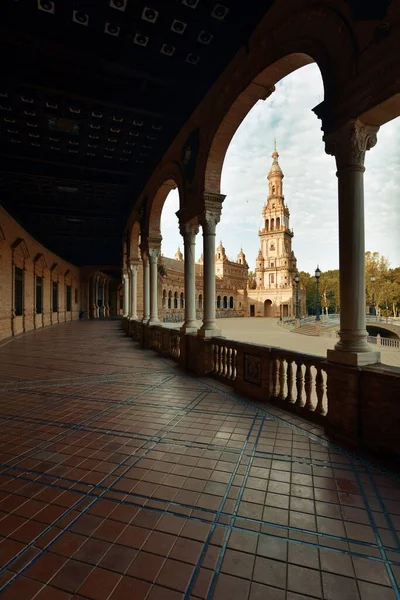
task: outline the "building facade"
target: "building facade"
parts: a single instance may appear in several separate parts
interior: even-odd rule
[[[297,270],[297,261],[292,247],[293,231],[290,227],[290,214],[283,195],[283,180],[284,176],[278,161],[279,155],[275,147],[272,155],[273,161],[267,177],[269,182],[268,197],[262,211],[263,225],[259,231],[260,249],[256,260],[255,275],[256,289],[249,289],[247,293],[247,316],[260,316],[280,318],[295,316],[296,312],[296,284],[294,280]],[[298,289],[299,315],[305,314],[305,291]]]
[[[242,249],[239,253],[236,261],[229,259],[221,241],[216,250],[215,260],[216,280],[216,293],[215,304],[218,317],[237,317],[246,315],[246,292],[248,277],[248,265]],[[161,256],[159,262],[159,319],[167,322],[178,322],[183,320],[185,305],[184,278],[184,259],[179,247],[173,258]],[[203,315],[203,256],[195,263],[196,301],[196,310],[197,318],[201,319]]]

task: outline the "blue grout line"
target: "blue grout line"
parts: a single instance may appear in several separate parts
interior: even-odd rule
[[[253,449],[246,470],[234,507],[229,520],[229,525],[225,533],[221,550],[220,551],[216,567],[215,566],[214,574],[209,589],[206,600],[211,600],[214,594],[215,589],[222,565],[223,560],[225,555],[228,543],[237,514],[244,492],[245,488],[253,462],[260,436],[265,422],[265,418],[263,418],[260,425],[256,439],[253,445]]]
[[[220,504],[215,516],[201,553],[186,590],[183,600],[189,600],[199,572],[206,553],[211,541],[213,535],[215,531],[224,506],[225,502],[232,487],[233,482],[237,474],[244,452],[253,430],[258,416],[256,414],[243,444],[242,452],[238,457],[234,470],[233,470],[229,481],[226,487],[225,493],[221,500]]]
[[[30,561],[5,584],[0,589],[0,593],[6,589],[41,556],[49,548],[80,518],[95,504],[99,501],[106,492],[112,491],[112,486],[124,476],[134,465],[157,445],[156,443],[155,446],[149,448],[122,473],[117,478],[108,489],[106,489],[89,504],[61,533],[52,540]],[[40,539],[61,519],[61,517],[46,528],[44,532],[35,537],[20,553],[9,560],[7,564],[0,568],[0,573],[4,572],[7,568],[23,555]],[[103,481],[124,464],[131,457],[129,456],[118,465],[117,464],[113,471],[104,476]],[[75,507],[81,501],[89,496],[85,494],[74,506]],[[72,511],[72,507],[67,513],[64,513],[64,517]],[[176,419],[175,415],[170,421],[170,423]],[[183,414],[180,420],[184,418],[185,414]],[[179,423],[174,423],[174,427]],[[96,484],[95,488],[100,484]],[[161,427],[159,431],[163,429]]]
[[[356,469],[354,469],[354,474],[356,478],[364,503],[365,507],[367,511],[370,522],[371,527],[373,530],[379,551],[381,555],[385,562],[385,567],[394,592],[396,597],[396,600],[400,600],[400,591],[398,587],[390,565],[387,559],[386,553],[380,537],[380,536],[369,502],[360,478],[358,473]]]

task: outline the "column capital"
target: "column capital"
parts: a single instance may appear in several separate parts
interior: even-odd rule
[[[139,260],[137,259],[130,259],[128,264],[128,268],[131,273],[133,270],[137,270],[139,264]]]
[[[160,255],[160,248],[154,247],[148,249],[148,253],[149,259],[151,264],[157,263],[158,259]]]
[[[377,133],[380,127],[366,125],[358,119],[354,119],[349,121],[339,129],[331,133],[325,134],[323,138],[326,153],[335,156],[337,166],[338,170],[349,167],[364,169],[365,152],[375,146],[377,142]]]
[[[197,218],[194,218],[189,221],[184,223],[180,223],[179,226],[180,232],[184,239],[188,236],[196,236],[199,230],[199,222]]]
[[[219,223],[222,210],[222,204],[226,196],[221,194],[216,194],[212,193],[204,192],[204,207],[205,209],[203,214],[199,216],[199,220],[201,225],[203,229],[203,234],[210,235],[215,235],[216,225]]]

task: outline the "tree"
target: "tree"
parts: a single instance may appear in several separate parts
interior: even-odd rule
[[[256,289],[257,286],[256,281],[255,273],[253,271],[249,271],[248,274],[248,289],[252,289],[250,290]]]

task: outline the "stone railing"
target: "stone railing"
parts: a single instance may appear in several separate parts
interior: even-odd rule
[[[368,342],[375,345],[390,348],[396,349],[400,349],[400,339],[383,337],[379,334],[376,335],[378,336],[368,336]]]
[[[179,360],[181,353],[181,341],[184,336],[184,334],[177,330],[162,326],[145,326],[141,323],[137,324],[143,328],[146,335],[143,335],[145,347],[151,348],[164,356]]]
[[[229,340],[221,337],[203,338],[193,333],[186,334],[164,325],[149,326],[137,321],[122,325],[127,333],[130,327],[132,337],[139,339],[142,348],[151,348],[162,355],[175,361],[184,369],[192,372],[201,377],[206,375],[214,377],[231,388],[237,393],[265,406],[268,402],[320,425],[330,439],[378,453],[391,459],[400,456],[398,440],[398,425],[400,417],[400,369],[383,365],[360,367],[330,362],[323,358],[283,349]]]
[[[237,364],[236,366],[237,356],[237,345],[240,343],[225,339],[213,338],[212,343],[212,374],[223,380],[234,381],[236,378]]]
[[[326,362],[323,358],[276,348],[272,348],[228,340],[224,338],[212,338],[211,357],[211,374],[220,380],[232,385],[236,389],[245,390],[246,394],[260,399],[273,401],[284,407],[309,416],[313,420],[320,421],[328,412],[327,385],[327,374],[324,366]]]

